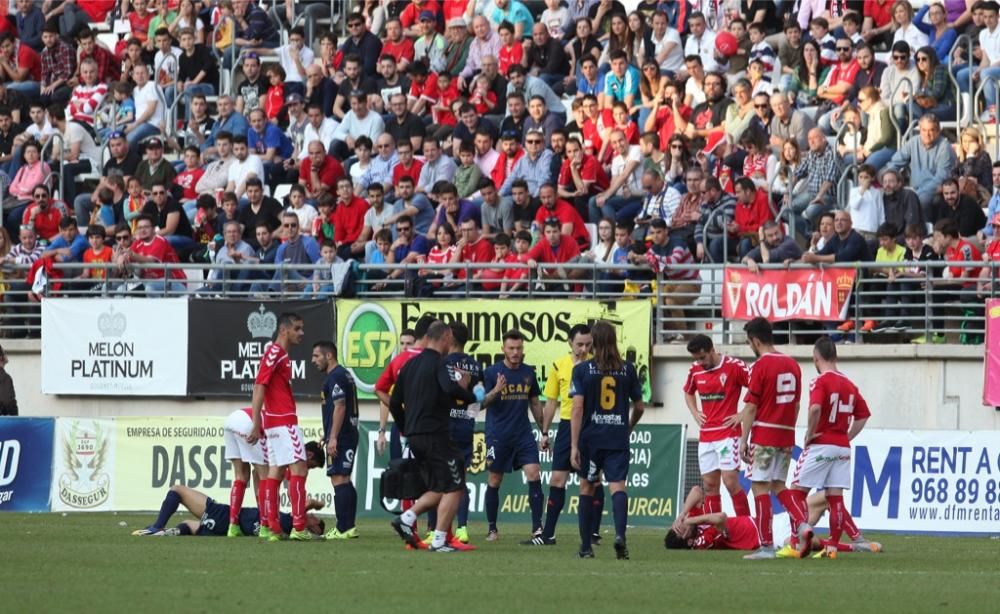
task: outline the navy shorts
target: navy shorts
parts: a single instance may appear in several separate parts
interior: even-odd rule
[[[200,521],[199,527],[196,535],[201,536],[226,536],[229,526],[230,506],[216,503],[212,498],[207,498],[205,509]]]
[[[599,482],[602,470],[605,478],[608,482],[617,482],[626,480],[629,468],[629,449],[617,450],[598,449],[592,451],[581,447],[580,451],[581,461],[581,468],[578,472],[579,478],[592,482]]]
[[[335,475],[350,476],[355,465],[357,446],[357,442],[350,442],[354,444],[347,447],[338,442],[338,452],[336,458],[326,457],[326,475],[331,476]]]
[[[569,420],[563,420],[559,423],[555,441],[552,448],[552,471],[573,471],[571,463],[571,452],[572,448],[571,433],[571,425]]]
[[[465,468],[468,469],[471,467],[473,451],[473,441],[462,441],[452,440],[464,459],[465,463]]]
[[[487,436],[487,453],[486,462],[488,471],[495,473],[509,473],[529,464],[539,464],[539,455],[537,443],[530,430],[515,439],[503,439]]]

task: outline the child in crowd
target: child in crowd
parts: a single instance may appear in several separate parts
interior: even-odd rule
[[[900,284],[895,281],[897,275],[902,272],[902,268],[888,267],[873,270],[873,276],[876,280],[885,280],[884,286],[875,285],[873,289],[876,293],[885,291],[885,295],[874,308],[876,312],[862,324],[861,332],[896,332],[898,329],[896,325],[900,316],[900,309],[889,307],[900,305],[900,297],[896,294],[900,289]],[[878,247],[875,263],[895,263],[904,261],[905,249],[896,242],[897,229],[892,223],[882,223],[877,230]],[[877,324],[874,318],[881,318],[881,323]]]
[[[369,137],[362,135],[355,140],[354,154],[357,159],[350,168],[350,175],[353,185],[355,194],[360,196],[364,194],[361,180],[371,165],[371,156],[373,147],[373,143]]]
[[[522,43],[515,39],[515,30],[513,24],[505,21],[498,25],[498,31],[501,43],[500,49],[498,55],[498,65],[499,73],[506,78],[510,67],[516,64],[523,64],[524,50]]]
[[[319,214],[314,207],[306,202],[306,195],[304,187],[300,184],[293,184],[287,198],[288,206],[287,210],[295,214],[299,220],[299,226],[302,233],[310,237],[315,229],[315,222]]]
[[[199,196],[196,186],[205,172],[201,162],[200,148],[193,146],[185,147],[183,159],[184,170],[177,174],[173,182],[182,189],[182,197],[181,204],[190,221],[194,219],[197,209],[196,203]]]
[[[389,228],[382,228],[374,233],[374,238],[376,249],[369,252],[366,262],[369,264],[378,266],[385,265],[388,261],[388,256],[393,241],[392,232]],[[375,269],[370,269],[365,272],[365,282],[371,285],[371,290],[377,291],[385,288],[386,284],[383,280],[389,275],[385,269],[377,268]]]
[[[127,196],[123,205],[123,217],[125,222],[129,224],[132,232],[135,233],[136,218],[140,215],[145,204],[145,198],[143,192],[143,187],[139,178],[133,176],[129,178],[127,185]]]
[[[332,241],[324,240],[321,245],[320,250],[320,259],[317,263],[325,266],[317,269],[313,272],[312,281],[312,289],[311,296],[308,292],[303,298],[325,298],[331,296],[334,292],[332,266],[337,258],[335,245]]]
[[[221,228],[229,221],[238,221],[239,201],[237,195],[233,192],[226,192],[222,195],[221,202],[221,207],[222,211],[219,217],[219,228]]]
[[[923,302],[926,297],[921,285],[929,278],[936,276],[937,269],[927,269],[919,264],[899,269],[890,269],[888,276],[889,282],[896,283],[903,294],[899,297],[904,305],[914,305]],[[904,238],[906,246],[902,260],[909,263],[935,261],[940,259],[931,246],[925,243],[925,224],[909,224],[904,231]],[[922,308],[904,308],[900,311],[901,317],[886,331],[905,332],[911,329],[911,322],[915,322],[918,327],[923,327],[922,319],[926,311]]]
[[[502,233],[498,233],[492,240],[494,251],[493,263],[500,264],[514,263],[518,262],[516,255],[511,252],[511,240],[509,235]],[[498,268],[496,269],[486,269],[481,272],[479,278],[482,282],[482,289],[486,291],[495,291],[500,289],[507,272],[506,268]]]
[[[497,96],[490,88],[490,84],[488,78],[484,75],[480,75],[475,78],[473,90],[468,102],[473,105],[478,115],[483,116],[493,113],[497,105]]]
[[[748,33],[749,39],[752,45],[749,58],[751,62],[755,60],[760,60],[762,64],[764,75],[770,75],[773,71],[774,67],[775,53],[773,48],[765,41],[766,33],[764,25],[760,23],[753,23],[748,26]]]
[[[110,115],[110,107],[107,111],[108,115],[101,118],[102,126],[98,131],[101,142],[106,141],[113,132],[133,122],[135,118],[135,104],[132,95],[132,86],[126,81],[112,83],[110,89],[116,108],[113,116]]]
[[[328,192],[321,194],[317,202],[318,214],[313,222],[311,235],[318,241],[327,240],[334,241],[334,231],[333,214],[336,197]]]
[[[870,165],[864,164],[858,168],[858,185],[851,188],[848,199],[848,208],[853,224],[853,228],[869,242],[874,241],[879,227],[885,220],[882,190],[872,186],[876,171]]]
[[[469,141],[463,141],[459,147],[459,160],[461,164],[454,177],[454,183],[458,191],[458,196],[463,199],[470,198],[473,194],[477,192],[481,177],[481,172],[479,168],[475,163],[475,148],[473,143]]]
[[[100,224],[92,224],[88,226],[86,234],[87,240],[90,246],[83,254],[83,262],[86,264],[93,264],[110,263],[112,260],[112,249],[105,245],[106,233],[104,225]],[[96,267],[94,268],[89,268],[84,271],[83,277],[98,282],[107,277],[107,268]],[[113,219],[111,225],[114,226]],[[95,287],[99,284],[95,283]]]
[[[90,226],[99,225],[105,228],[113,228],[116,224],[114,208],[114,194],[110,188],[106,187],[102,187],[97,193],[98,201],[91,215],[89,222]],[[88,228],[88,239],[90,237]]]
[[[500,289],[500,298],[505,298],[514,293],[523,291],[527,289],[527,285],[524,280],[528,277],[528,269],[526,266],[518,268],[510,268],[505,271],[504,281]],[[526,230],[518,230],[514,236],[514,246],[515,252],[513,262],[524,264],[528,263],[528,255],[533,241],[532,234]]]

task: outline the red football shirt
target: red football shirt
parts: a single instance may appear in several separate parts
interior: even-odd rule
[[[397,63],[403,58],[412,63],[415,54],[413,41],[403,36],[399,42],[393,42],[386,39],[383,44],[381,56],[390,56],[394,58]]]
[[[813,439],[805,444],[820,444],[850,447],[848,433],[852,420],[865,419],[871,415],[866,402],[855,385],[844,375],[835,371],[828,371],[813,379],[810,384],[809,406],[820,405],[820,416]]]
[[[768,353],[760,357],[751,368],[748,390],[744,400],[757,406],[756,416],[751,431],[751,442],[757,445],[779,447],[793,447],[795,442],[795,428],[801,393],[801,371],[796,361],[787,355],[776,353]]]
[[[130,251],[144,256],[153,258],[156,262],[171,263],[178,263],[179,259],[175,251],[166,239],[158,235],[154,235],[150,241],[146,242],[135,240],[130,247]],[[165,271],[154,268],[142,270],[142,277],[149,279],[162,279]],[[171,278],[185,280],[186,276],[181,269],[172,269]]]
[[[267,347],[263,356],[260,361],[255,383],[265,386],[264,400],[262,414],[262,422],[265,429],[275,427],[297,425],[296,405],[291,386],[292,371],[290,358],[287,352],[278,343],[271,343]]]
[[[739,424],[727,428],[722,426],[725,419],[738,413],[738,405],[741,389],[749,384],[749,370],[742,360],[722,355],[720,364],[713,369],[705,370],[699,363],[694,363],[690,369],[684,388],[685,392],[692,395],[697,393],[701,401],[702,410],[706,419],[700,430],[699,442],[712,442],[731,437],[739,437],[741,432]]]
[[[706,525],[698,527],[698,534],[695,540],[694,549],[701,549],[756,550],[760,545],[758,533],[754,520],[750,517],[729,517],[726,521],[726,528],[724,532],[720,532],[714,526]],[[691,515],[700,515],[701,511],[697,514],[692,510]]]
[[[320,181],[331,189],[335,187],[340,178],[345,177],[345,172],[341,163],[332,156],[327,155],[318,173]],[[309,191],[315,191],[316,187],[312,183],[312,164],[309,158],[304,158],[300,165],[299,176],[300,181]]]
[[[25,209],[22,218],[22,225],[32,224],[31,215],[33,211],[38,210],[33,222],[34,229],[39,238],[47,240],[51,240],[59,234],[59,224],[62,217],[62,214],[59,208],[51,204],[44,211],[39,209],[38,205],[32,204]]]
[[[596,194],[608,188],[609,182],[604,169],[594,156],[584,154],[580,170],[580,176],[582,180],[592,182],[589,191],[590,194]],[[571,161],[567,159],[562,163],[559,174],[558,183],[561,187],[576,189],[573,182],[570,165]]]
[[[977,248],[963,239],[959,239],[957,245],[946,249],[945,260],[951,262],[957,262],[961,261],[970,262],[978,262],[982,260],[981,254]],[[952,279],[969,278],[962,282],[963,287],[969,287],[975,284],[975,278],[978,278],[980,274],[980,268],[948,267]]]
[[[375,390],[388,394],[394,385],[400,371],[407,361],[421,353],[422,349],[412,347],[394,357],[386,368],[376,381]]]
[[[540,229],[543,228],[545,220],[550,217],[555,217],[563,224],[571,223],[573,226],[572,236],[579,247],[586,248],[590,246],[590,234],[586,227],[584,221],[577,210],[569,203],[559,198],[554,209],[550,210],[543,206],[539,208],[536,214],[535,222]]]
[[[398,186],[400,179],[404,176],[411,178],[415,185],[418,181],[422,168],[423,162],[414,158],[411,165],[407,168],[401,163],[397,164],[393,169],[393,185]]]
[[[335,242],[339,245],[356,241],[364,228],[364,217],[369,207],[367,201],[354,195],[349,203],[338,202],[332,216],[335,231]]]
[[[199,195],[195,187],[206,171],[202,168],[197,168],[190,170],[186,170],[178,174],[175,178],[174,183],[180,186],[183,191],[183,198],[187,200],[196,200]]]

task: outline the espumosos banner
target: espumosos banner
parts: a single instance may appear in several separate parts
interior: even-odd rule
[[[398,336],[404,329],[412,328],[421,315],[428,312],[445,323],[459,321],[467,325],[470,335],[465,351],[485,367],[503,359],[502,336],[507,330],[518,329],[525,335],[525,362],[536,367],[539,383],[543,388],[552,363],[569,352],[568,333],[573,325],[604,319],[615,325],[618,335],[618,343],[626,359],[634,363],[644,386],[644,399],[650,399],[650,350],[651,304],[645,300],[626,300],[614,302],[551,300],[516,301],[474,300],[385,300],[377,302],[346,300],[337,300],[337,341],[340,363],[352,372],[363,398],[372,398],[376,380],[398,351]]]

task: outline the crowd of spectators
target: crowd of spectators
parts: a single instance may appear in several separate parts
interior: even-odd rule
[[[250,0],[17,0],[0,28],[0,172],[5,180],[1,242],[8,261],[32,266],[36,261],[113,262],[123,271],[133,262],[274,263],[410,263],[600,263],[605,290],[615,291],[659,280],[671,305],[694,301],[698,273],[682,265],[699,262],[857,262],[934,257],[909,239],[950,261],[997,257],[993,226],[1000,223],[1000,170],[979,130],[957,124],[960,93],[984,90],[976,115],[982,122],[996,122],[994,79],[1000,77],[1000,5],[992,1],[931,1],[916,12],[906,0],[691,0],[620,2],[616,0],[436,0],[346,2],[348,12],[331,16],[327,0],[258,3]],[[466,271],[427,268],[404,275],[397,269],[367,274],[373,288],[406,276],[406,292],[429,296],[462,282]],[[524,285],[524,268],[480,268],[474,274],[482,286],[506,294]],[[326,296],[340,288],[328,272],[300,275],[305,296]],[[272,275],[245,269],[224,274],[256,292],[274,289]],[[946,286],[969,289],[978,283],[976,269],[944,270]],[[144,284],[155,293],[178,280],[146,269]],[[869,330],[899,327],[881,316],[863,324]],[[569,289],[574,275],[541,267],[539,276],[562,276]],[[975,41],[971,57],[955,42],[961,33]],[[223,274],[214,271],[204,287],[217,288]],[[108,269],[95,268],[82,275],[102,277]]]

